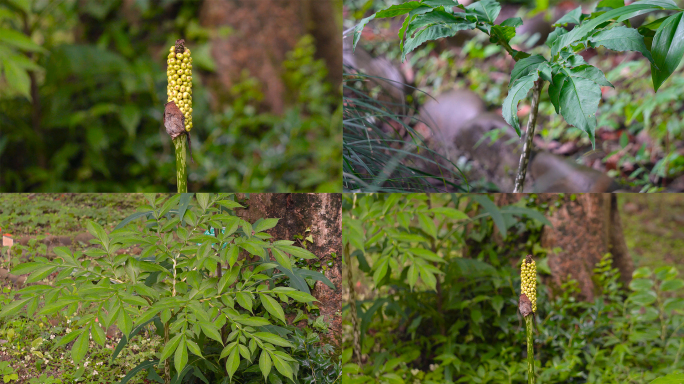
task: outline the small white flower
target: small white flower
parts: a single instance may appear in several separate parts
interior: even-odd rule
[[[52,340],[56,337],[55,336],[54,334],[50,336],[51,341]]]
[[[66,333],[69,334],[72,330],[70,328],[66,328]]]
[[[92,374],[93,375],[98,375],[98,373],[95,369]]]

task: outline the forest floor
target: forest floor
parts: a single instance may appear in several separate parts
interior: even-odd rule
[[[625,238],[636,267],[647,266],[653,268],[665,265],[675,266],[684,274],[684,255],[684,197],[680,194],[660,194],[656,195],[638,194],[620,194],[618,198]]]
[[[70,327],[80,316],[67,316],[51,317],[42,316],[35,318],[20,317],[0,321],[0,373],[6,376],[7,383],[17,384],[72,383],[80,382],[98,384],[117,383],[135,366],[152,357],[160,348],[160,339],[153,335],[137,335],[112,363],[111,356],[120,339],[115,329],[108,330],[105,348],[92,341],[82,369],[75,365],[71,359],[69,346],[52,350],[52,346],[63,336],[71,331]],[[7,258],[8,247],[0,247],[0,306],[7,304],[13,287],[10,279],[3,279],[9,267],[15,266],[19,261],[40,254],[47,254],[53,245],[67,245],[74,249],[87,248],[90,236],[85,229],[85,220],[95,220],[109,231],[123,219],[133,213],[144,200],[142,194],[0,194],[0,234],[11,234],[15,241],[12,251],[12,259]],[[128,382],[132,384],[153,383],[140,375]],[[4,368],[3,362],[10,364]]]

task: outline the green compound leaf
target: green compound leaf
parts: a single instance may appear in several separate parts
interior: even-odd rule
[[[594,47],[601,45],[609,49],[617,51],[635,51],[639,52],[650,61],[653,62],[653,58],[647,48],[644,42],[644,37],[635,29],[623,26],[601,31],[587,39]]]
[[[684,24],[682,20],[684,12],[679,12],[667,18],[656,31],[651,47],[651,52],[653,56],[653,63],[651,67],[652,78],[654,89],[656,92],[663,83],[677,68],[684,54]]]
[[[529,91],[534,86],[534,82],[540,77],[536,71],[535,72],[519,79],[512,85],[506,98],[503,103],[502,114],[507,123],[515,128],[516,131],[519,136],[521,135],[520,124],[517,115],[517,107],[519,102],[526,97]]]

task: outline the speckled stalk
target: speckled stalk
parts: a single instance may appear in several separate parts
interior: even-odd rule
[[[178,193],[187,193],[187,181],[186,150],[187,136],[183,134],[172,140],[175,147],[176,160],[177,176],[177,183]]]
[[[533,324],[533,314],[529,314],[531,315],[525,316],[525,320],[527,340],[527,345],[528,383],[531,384],[536,384],[536,377],[534,371],[534,354],[533,335],[534,331]]]
[[[532,96],[533,96],[530,115],[527,126],[525,141],[521,155],[518,169],[514,184],[514,189],[513,193],[519,193],[523,192],[524,182],[531,152],[536,125],[540,100],[540,96],[543,85],[542,79],[538,79],[535,83]]]

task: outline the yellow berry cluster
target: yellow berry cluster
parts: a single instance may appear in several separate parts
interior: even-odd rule
[[[185,128],[188,132],[193,128],[192,115],[192,57],[189,49],[185,48],[183,53],[176,53],[176,47],[172,46],[169,51],[167,63],[168,63],[167,73],[168,81],[167,92],[168,98],[167,102],[173,101],[185,116]]]
[[[532,304],[532,311],[535,312],[537,308],[536,303],[536,266],[535,262],[529,257],[522,262],[521,269],[521,293],[525,294],[528,298]]]

